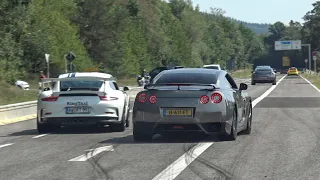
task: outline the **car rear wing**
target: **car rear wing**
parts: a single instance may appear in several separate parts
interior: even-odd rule
[[[76,90],[78,91],[54,91],[52,92],[53,96],[67,95],[71,95],[72,97],[72,95],[81,94],[86,94],[86,95],[90,94],[100,96],[106,96],[107,94],[106,92],[98,91],[81,90],[80,90]]]
[[[144,86],[144,89],[155,89],[157,87],[163,87],[174,86],[178,86],[178,90],[180,90],[180,87],[183,86],[204,86],[207,88],[202,88],[199,90],[211,90],[220,89],[220,87],[218,85],[214,84],[209,84],[193,83],[162,83],[158,84],[149,84]]]
[[[102,82],[109,81],[115,81],[116,79],[114,77],[110,78],[94,77],[68,77],[64,78],[51,78],[41,79],[41,87],[42,89],[44,84],[48,84],[52,86],[54,82],[71,81],[104,81]]]

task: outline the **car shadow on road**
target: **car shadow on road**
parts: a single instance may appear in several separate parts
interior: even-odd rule
[[[192,133],[188,134],[182,134],[162,135],[155,135],[152,140],[153,141],[147,142],[136,142],[133,137],[133,135],[126,136],[122,137],[111,138],[100,142],[98,143],[105,144],[154,144],[173,143],[198,143],[203,142],[201,143],[210,142],[217,142],[228,141],[223,138],[218,136],[210,135],[212,136],[201,134],[197,134]],[[241,135],[240,133],[239,136]]]
[[[99,134],[108,133],[112,133],[112,131],[107,127],[102,128],[90,127],[80,127],[74,128],[64,127],[52,132],[48,132],[51,134]],[[15,132],[7,135],[8,136],[3,136],[1,137],[16,136],[21,136],[36,135],[40,135],[37,130],[38,129],[27,129],[29,130],[24,130],[19,132]]]

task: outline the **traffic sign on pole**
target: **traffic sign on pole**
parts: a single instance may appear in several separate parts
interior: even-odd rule
[[[313,56],[313,60],[316,61],[317,60],[317,56]]]
[[[66,56],[66,58],[69,62],[73,62],[71,61],[75,60],[76,56],[71,52],[69,52]]]
[[[307,63],[308,61],[308,59],[305,59],[304,62]]]
[[[314,50],[312,53],[312,56],[316,56],[317,54],[316,50],[315,52]]]

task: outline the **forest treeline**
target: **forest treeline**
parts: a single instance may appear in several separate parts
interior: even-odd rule
[[[303,38],[308,41],[316,43],[316,25],[312,26],[313,21],[318,20],[313,13],[307,16],[312,19],[305,28],[295,23],[285,26],[279,22],[270,26],[270,33],[266,34],[257,33],[246,23],[240,23],[224,16],[223,10],[214,9],[209,13],[200,12],[199,7],[193,4],[191,0],[170,0],[169,3],[159,0],[40,0],[1,0],[0,5],[0,74],[2,80],[11,83],[18,79],[27,79],[33,74],[37,74],[42,70],[46,72],[45,52],[50,54],[50,76],[52,77],[65,72],[65,55],[71,51],[77,56],[74,61],[75,71],[81,71],[85,68],[104,66],[104,71],[119,77],[133,77],[143,69],[149,70],[156,66],[172,63],[188,67],[195,67],[210,63],[218,63],[226,67],[228,60],[233,60],[235,68],[245,67],[266,57],[270,52],[271,41],[288,36],[292,37],[298,29],[304,32]],[[266,27],[265,23],[257,26]],[[284,27],[286,36],[282,31]]]

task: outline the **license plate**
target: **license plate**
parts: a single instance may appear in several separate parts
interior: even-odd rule
[[[90,114],[91,112],[91,108],[89,107],[66,107],[66,114]]]
[[[164,109],[163,112],[163,116],[166,117],[170,116],[179,117],[192,117],[193,115],[193,110],[191,109]]]

